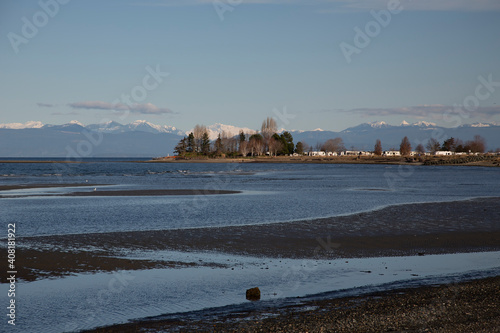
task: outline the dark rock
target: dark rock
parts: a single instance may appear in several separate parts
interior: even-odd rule
[[[260,300],[261,295],[260,290],[258,287],[254,287],[256,288],[253,288],[246,290],[246,299],[251,301],[255,301]]]

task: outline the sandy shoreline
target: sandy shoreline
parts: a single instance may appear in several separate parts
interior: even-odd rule
[[[371,156],[298,156],[297,157],[285,156],[269,157],[269,156],[229,158],[181,158],[175,157],[161,158],[149,160],[135,160],[131,158],[125,161],[84,161],[86,160],[79,161],[37,160],[0,160],[0,163],[99,163],[182,163],[251,163],[306,164],[372,164],[395,165],[424,165],[424,162],[434,162],[451,166],[455,165],[466,166],[500,167],[500,156],[490,155],[485,155],[484,160],[476,161],[462,161],[468,156],[428,156],[421,160],[418,158],[409,157]],[[459,161],[457,163],[447,163],[453,160]]]
[[[157,268],[170,269],[203,266],[231,269],[231,265],[225,266],[218,263],[194,261],[176,261],[168,257],[151,259],[130,259],[125,255],[139,251],[173,250],[187,252],[209,251],[259,257],[320,259],[421,255],[471,252],[500,251],[500,197],[450,202],[410,204],[390,206],[378,210],[342,216],[293,222],[257,225],[171,230],[137,231],[68,235],[21,237],[17,239],[18,249],[16,260],[23,263],[23,270],[18,272],[18,279],[28,281],[66,276],[78,273],[110,272],[118,270],[145,270]],[[332,297],[320,300],[307,300],[294,306],[280,306],[243,312],[228,312],[222,315],[206,313],[203,317],[179,317],[174,320],[148,318],[130,323],[101,328],[88,332],[161,332],[170,331],[193,332],[322,332],[326,331],[345,332],[379,332],[394,331],[417,332],[500,332],[500,293],[498,287],[500,281],[498,277],[451,284],[381,292],[361,296],[340,298]]]
[[[144,162],[147,163],[267,163],[290,164],[371,164],[394,165],[412,165],[419,166],[431,162],[439,164],[450,165],[496,167],[500,167],[500,157],[492,155],[490,156],[484,156],[484,160],[474,161],[465,161],[466,157],[446,156],[428,156],[422,159],[415,157],[411,157],[365,156],[296,156],[298,157],[283,156],[271,157],[267,156],[239,158],[172,158],[156,159]],[[448,163],[454,161],[454,163]]]
[[[104,186],[107,184],[100,184],[78,183],[71,184],[61,183],[50,183],[48,184],[31,184],[9,185],[0,185],[0,191],[14,190],[27,189],[33,189],[54,188],[73,187],[96,186]]]
[[[0,198],[20,198],[36,196],[86,196],[94,197],[99,196],[157,196],[180,195],[209,195],[232,194],[242,193],[241,191],[221,190],[197,189],[153,189],[121,190],[101,190],[103,186],[108,186],[111,184],[96,184],[81,183],[77,184],[37,184],[15,185],[0,185]],[[2,191],[26,189],[62,188],[73,187],[86,187],[86,186],[91,188],[86,191],[78,191],[66,193],[47,193],[27,194],[1,195]],[[92,190],[93,186],[101,186],[98,190]]]
[[[108,190],[110,191],[102,190],[86,192],[74,192],[63,195],[65,196],[156,196],[179,195],[206,195],[229,194],[234,194],[241,193],[240,191],[220,190],[196,189],[150,189],[146,190]]]

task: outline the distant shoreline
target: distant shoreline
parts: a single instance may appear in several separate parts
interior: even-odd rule
[[[284,156],[271,157],[267,156],[229,158],[225,157],[215,158],[207,158],[199,157],[189,158],[175,157],[177,156],[149,159],[125,158],[118,160],[115,158],[95,158],[83,159],[79,161],[71,160],[44,160],[40,158],[12,160],[0,160],[0,163],[50,163],[54,164],[61,163],[68,163],[72,164],[85,163],[193,163],[205,163],[209,164],[214,163],[218,164],[223,163],[270,163],[293,164],[370,164],[393,165],[413,165],[417,166],[426,165],[448,165],[471,166],[494,167],[500,167],[500,156],[492,155],[480,155],[480,158],[473,156],[455,157],[457,156],[433,156],[422,159],[410,157],[370,156]]]
[[[484,160],[474,161],[467,161],[467,157],[461,157],[457,158],[453,156],[433,156],[424,160],[420,160],[417,158],[394,157],[356,156],[337,156],[333,157],[321,156],[300,156],[296,157],[288,156],[268,157],[236,158],[180,158],[170,157],[151,160],[143,163],[272,163],[295,164],[371,164],[394,165],[413,165],[417,166],[424,165],[430,161],[434,165],[454,165],[471,166],[500,167],[500,156],[493,156],[485,155]]]

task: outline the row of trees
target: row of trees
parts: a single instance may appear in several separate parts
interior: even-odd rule
[[[281,134],[277,134],[277,126],[276,121],[269,116],[262,124],[260,133],[258,132],[251,134],[241,131],[238,136],[232,136],[226,132],[220,133],[215,141],[211,143],[206,125],[196,125],[192,132],[187,136],[180,140],[176,147],[174,152],[180,156],[249,156],[259,156],[267,154],[272,156],[296,153],[302,154],[304,150],[304,145],[300,141],[295,146],[292,134],[286,131]]]
[[[461,140],[452,137],[446,140],[441,144],[437,139],[431,138],[428,142],[426,147],[429,152],[434,154],[437,151],[446,151],[471,153],[484,153],[486,149],[486,143],[485,139],[478,135],[476,135],[473,140],[466,141],[465,143]],[[405,136],[401,142],[399,150],[401,155],[405,156],[411,154],[412,148],[409,138]],[[374,148],[374,155],[382,155],[383,151],[381,141],[377,138]],[[418,144],[414,152],[421,154],[427,152],[422,144]]]
[[[441,144],[436,139],[432,138],[429,141],[427,145],[428,150],[433,153],[440,150],[444,151],[461,152],[465,152],[480,153],[484,153],[486,149],[486,142],[484,138],[476,134],[473,139],[465,142],[461,140],[452,137],[446,140]]]
[[[262,124],[260,132],[248,133],[240,132],[238,136],[233,136],[226,132],[220,133],[215,141],[211,142],[207,127],[203,125],[196,125],[192,132],[179,141],[175,149],[175,153],[180,156],[249,156],[259,156],[267,154],[272,156],[287,155],[295,153],[300,154],[314,150],[304,142],[298,142],[295,146],[292,134],[286,131],[281,134],[277,134],[277,124],[273,118],[269,117]],[[486,148],[486,142],[481,136],[476,135],[473,140],[463,141],[452,137],[446,140],[442,144],[434,138],[430,139],[426,145],[427,151],[434,153],[440,150],[456,152],[464,152],[483,153]],[[346,150],[343,141],[339,136],[338,138],[330,139],[323,143],[317,143],[315,149],[326,152],[340,152]],[[411,154],[412,146],[407,136],[402,139],[399,149],[401,155],[405,156]],[[378,156],[383,154],[381,140],[376,140],[373,153]],[[420,154],[427,152],[422,144],[418,144],[414,151]]]

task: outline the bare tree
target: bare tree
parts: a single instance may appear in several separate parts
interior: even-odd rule
[[[268,118],[262,123],[261,130],[261,134],[264,140],[265,148],[268,148],[269,142],[271,138],[277,131],[277,124],[274,118],[270,117],[266,117]]]
[[[374,154],[379,156],[382,155],[383,151],[381,141],[380,139],[377,139],[374,147]]]
[[[423,145],[422,144],[418,144],[415,150],[416,152],[420,154],[424,154],[425,153],[425,149]]]
[[[312,147],[308,144],[306,142],[302,142],[303,150],[303,152],[308,152],[312,151]]]
[[[269,152],[271,156],[277,156],[277,152],[281,150],[283,148],[283,144],[281,141],[274,139],[276,138],[271,138],[269,141]]]
[[[264,148],[264,142],[262,135],[258,134],[253,134],[249,139],[248,147],[250,151],[252,156],[258,155],[259,157],[262,153]]]
[[[221,141],[222,147],[222,151],[227,154],[237,152],[238,150],[238,139],[235,137],[231,136],[231,134],[223,130],[220,134]]]
[[[486,142],[484,138],[479,135],[475,135],[474,138],[475,139],[471,141],[467,141],[466,145],[470,147],[471,152],[478,153],[484,153],[486,149]]]
[[[345,148],[342,138],[338,137],[337,138],[328,140],[321,146],[320,150],[327,152],[336,152],[338,153],[346,149]]]
[[[239,151],[241,155],[245,157],[246,156],[248,155],[249,147],[249,142],[247,141],[240,141],[239,146]]]
[[[430,138],[426,146],[429,151],[430,152],[434,154],[434,153],[440,149],[440,143],[434,138]]]
[[[203,141],[203,137],[205,133],[208,133],[207,128],[206,126],[197,124],[194,128],[193,130],[194,140],[194,151],[197,152],[201,152],[202,150]]]
[[[405,136],[402,141],[400,145],[400,152],[402,156],[406,156],[410,154],[412,148],[409,140],[407,136]]]

